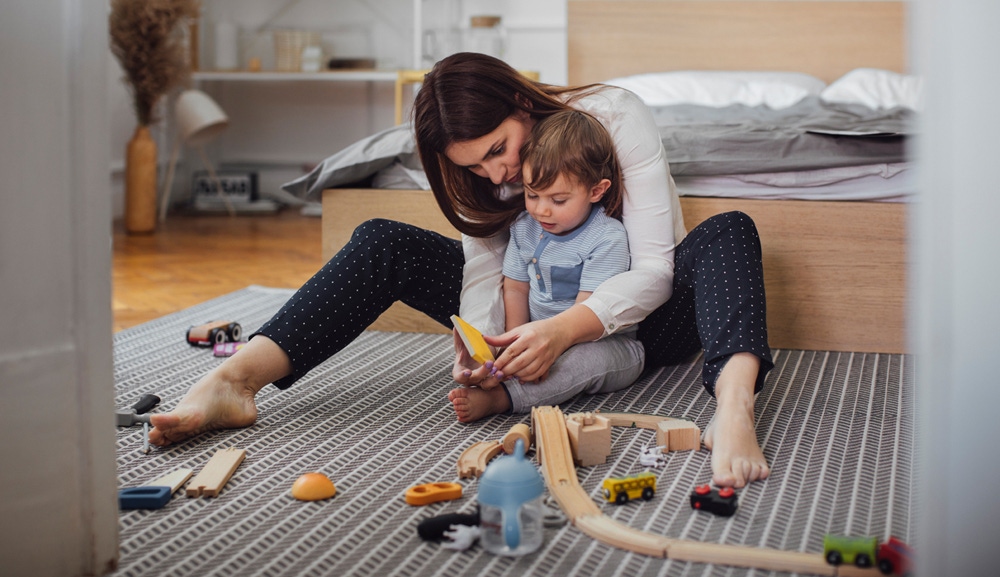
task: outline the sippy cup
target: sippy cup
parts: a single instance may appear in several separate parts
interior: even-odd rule
[[[523,440],[518,439],[513,454],[501,457],[488,465],[479,482],[478,499],[480,507],[480,541],[484,548],[492,553],[507,556],[518,556],[533,552],[541,546],[543,539],[543,505],[544,483],[535,466],[524,459],[525,448]]]

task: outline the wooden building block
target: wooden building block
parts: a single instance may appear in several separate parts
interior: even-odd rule
[[[657,422],[656,444],[665,447],[664,452],[690,450],[701,450],[701,431],[693,422],[674,419]]]
[[[512,426],[508,433],[503,437],[502,441],[503,449],[506,454],[513,454],[516,446],[516,440],[521,439],[524,443],[525,453],[529,450],[533,442],[533,438],[530,427],[526,424],[520,423]]]
[[[148,484],[148,486],[166,486],[171,488],[171,494],[177,491],[193,474],[193,469],[188,468],[184,468],[172,472]]]
[[[191,482],[186,491],[187,497],[213,497],[217,496],[246,456],[246,451],[242,449],[236,449],[231,447],[216,452],[205,466]]]
[[[591,466],[604,463],[611,452],[611,426],[608,419],[593,413],[575,413],[566,417],[566,426],[574,461],[577,466]]]

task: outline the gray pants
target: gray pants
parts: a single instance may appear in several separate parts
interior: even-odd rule
[[[513,413],[527,413],[532,407],[556,405],[571,399],[581,393],[591,394],[613,392],[631,385],[643,371],[645,354],[643,346],[635,337],[635,332],[612,335],[597,341],[577,344],[562,354],[551,367],[548,377],[544,381],[536,383],[522,383],[513,378],[503,382],[510,396]]]

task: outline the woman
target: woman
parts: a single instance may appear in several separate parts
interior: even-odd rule
[[[767,463],[756,440],[753,419],[754,396],[772,365],[767,340],[759,241],[752,220],[737,212],[710,218],[685,237],[679,204],[657,129],[646,106],[630,92],[610,87],[561,88],[531,82],[501,61],[481,54],[459,53],[442,60],[429,72],[414,102],[413,120],[418,147],[427,177],[444,214],[463,235],[462,243],[407,225],[377,219],[359,226],[350,242],[288,301],[237,354],[197,382],[173,412],[153,416],[150,441],[163,446],[211,429],[248,426],[256,419],[255,393],[270,382],[283,389],[350,342],[395,300],[401,300],[446,325],[454,311],[490,336],[503,332],[504,320],[500,286],[507,227],[522,209],[519,150],[537,119],[571,107],[589,112],[605,125],[615,142],[627,192],[622,219],[629,237],[631,270],[606,281],[586,300],[549,319],[528,323],[488,340],[493,346],[506,347],[492,367],[474,365],[457,336],[453,378],[462,385],[495,386],[496,380],[514,376],[527,383],[543,378],[555,359],[574,344],[595,340],[637,324],[649,368],[682,361],[701,348],[705,351],[704,385],[717,399],[716,415],[705,433],[704,443],[712,450],[713,479],[717,485],[739,487],[768,475]]]

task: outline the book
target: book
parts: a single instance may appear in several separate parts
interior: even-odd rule
[[[484,339],[481,332],[465,321],[456,315],[452,315],[450,318],[472,359],[482,364],[490,361],[495,360],[491,349]]]

